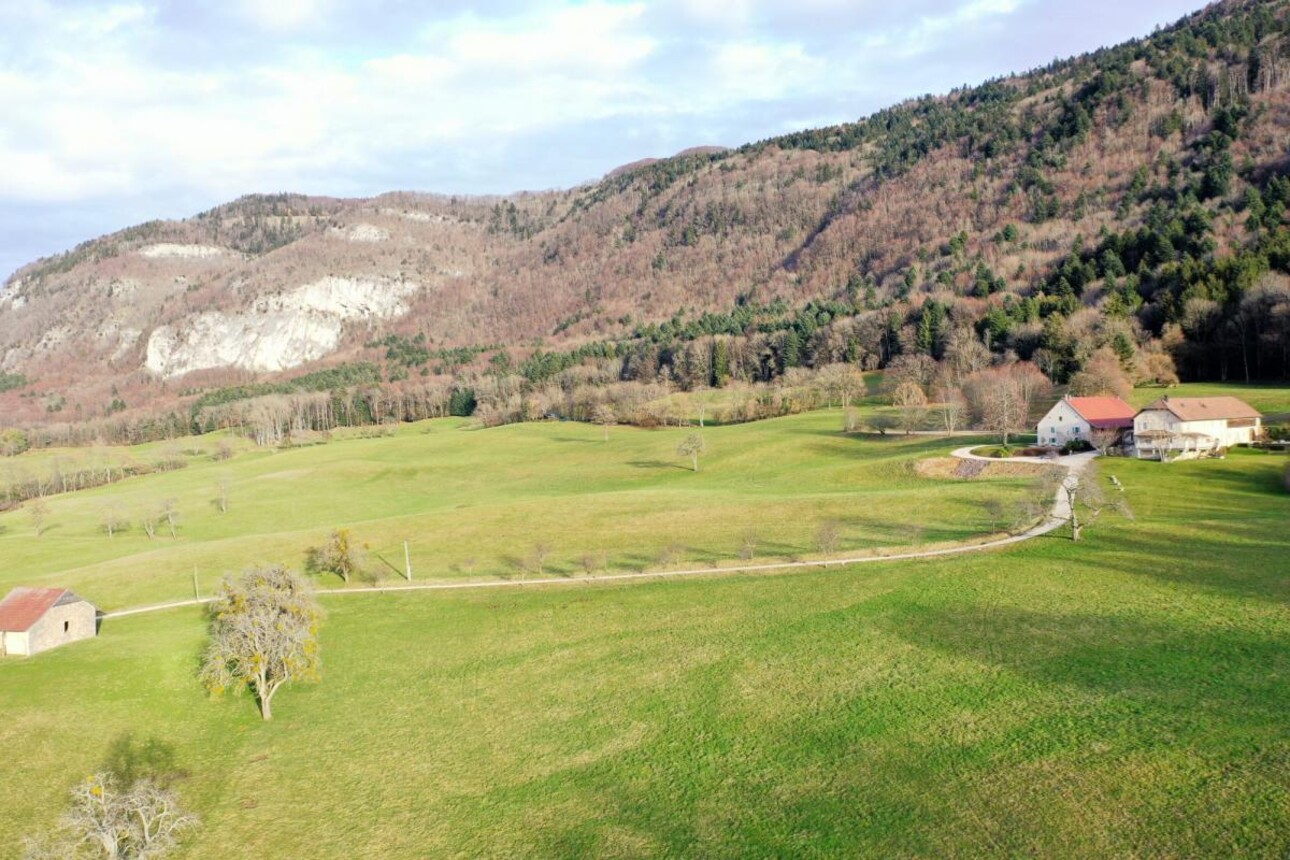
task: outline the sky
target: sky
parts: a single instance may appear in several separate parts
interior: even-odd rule
[[[485,194],[572,187],[638,158],[665,156],[694,145],[737,145],[796,130],[854,120],[909,97],[944,91],[1141,36],[1200,7],[1201,0],[668,0],[649,2],[506,0],[0,0],[0,278],[33,259],[145,220],[188,216],[247,193],[288,191],[335,196],[367,196],[393,190]]]

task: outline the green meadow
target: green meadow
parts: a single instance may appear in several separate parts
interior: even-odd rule
[[[584,575],[583,556],[602,558],[609,572],[722,563],[737,558],[750,536],[758,559],[802,558],[818,554],[816,536],[824,522],[837,523],[840,550],[855,552],[957,541],[991,533],[1003,524],[980,504],[989,497],[1006,506],[1025,494],[1026,480],[938,481],[917,476],[913,464],[954,447],[946,441],[915,437],[844,436],[839,410],[702,430],[706,446],[697,474],[675,449],[694,429],[611,428],[607,442],[600,428],[569,422],[526,424],[483,430],[457,418],[406,425],[389,437],[338,436],[326,444],[280,450],[240,445],[234,458],[217,462],[211,456],[219,440],[208,437],[126,451],[40,451],[4,465],[36,472],[60,457],[67,462],[147,460],[168,448],[189,463],[181,470],[127,479],[111,486],[47,498],[42,535],[25,509],[0,515],[0,590],[16,584],[70,587],[107,610],[193,596],[193,576],[208,593],[223,574],[260,562],[281,562],[299,568],[333,528],[343,527],[367,547],[368,572],[402,581],[406,540],[416,581],[516,579],[533,575],[534,547],[546,545],[545,575]],[[176,538],[163,521],[150,539],[139,523],[169,499],[179,513]],[[127,522],[128,529],[110,538],[103,529],[110,511]],[[217,507],[221,481],[227,485],[227,513]]]
[[[1286,857],[1290,847],[1290,495],[1282,485],[1286,455],[1237,449],[1227,459],[1166,464],[1108,459],[1101,472],[1119,480],[1133,516],[1104,515],[1076,545],[1057,533],[1000,551],[759,575],[723,572],[678,580],[584,581],[580,555],[603,551],[611,571],[728,564],[751,531],[759,558],[812,558],[820,523],[839,523],[842,550],[856,552],[977,538],[999,527],[987,501],[1010,505],[1028,492],[1022,477],[966,481],[919,477],[915,464],[975,440],[841,435],[837,410],[703,431],[708,447],[696,474],[674,452],[689,430],[601,429],[557,422],[478,430],[456,420],[410,425],[385,438],[338,437],[326,444],[271,452],[240,443],[232,460],[212,460],[216,437],[122,451],[39,452],[14,459],[32,468],[55,457],[153,458],[165,447],[183,450],[187,468],[49,499],[43,536],[23,509],[0,515],[0,591],[13,584],[68,585],[108,609],[190,596],[193,567],[208,590],[222,572],[262,560],[301,565],[305,549],[341,525],[369,544],[369,562],[398,568],[408,539],[418,581],[517,583],[515,588],[324,595],[323,682],[282,691],[266,724],[248,696],[209,700],[194,676],[207,631],[201,610],[189,607],[104,621],[100,637],[31,658],[0,658],[0,858],[21,856],[20,837],[52,826],[73,783],[111,764],[163,770],[202,822],[177,855],[184,858],[663,857]],[[136,517],[169,497],[181,512],[178,536],[100,532],[107,504]],[[537,541],[552,547],[546,571],[568,581],[519,588],[524,558]],[[229,485],[227,514],[211,503],[221,478]]]
[[[16,856],[15,839],[52,822],[68,786],[100,765],[127,739],[163,752],[185,801],[203,818],[181,856],[336,857],[972,857],[985,856],[1284,857],[1290,848],[1290,584],[1286,567],[1290,498],[1278,484],[1285,457],[1240,451],[1226,460],[1172,464],[1111,462],[1136,516],[1100,520],[1078,545],[1052,535],[1003,552],[769,576],[729,574],[678,581],[326,597],[323,683],[287,689],[275,702],[276,721],[261,723],[247,697],[208,701],[193,678],[205,624],[195,608],[107,621],[99,638],[31,659],[0,661],[1,856]],[[517,428],[540,438],[575,428]]]

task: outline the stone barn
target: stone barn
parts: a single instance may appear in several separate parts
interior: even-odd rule
[[[18,587],[13,589],[0,603],[0,655],[16,655],[29,656],[70,642],[95,637],[97,628],[97,609],[91,604],[67,589]]]

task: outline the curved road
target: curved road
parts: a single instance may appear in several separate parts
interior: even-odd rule
[[[988,542],[893,554],[808,561],[755,564],[716,568],[711,567],[664,571],[647,571],[574,577],[548,577],[524,580],[500,580],[453,583],[409,583],[400,585],[318,589],[319,594],[334,595],[420,591],[502,588],[671,578],[828,567],[947,556],[993,549],[1020,543],[1049,533],[1061,527],[1070,519],[1070,507],[1066,493],[1059,489],[1055,495],[1052,509],[1047,518],[1023,532]],[[1097,455],[1095,451],[1054,460],[1032,457],[1014,457],[1010,461],[1065,467],[1068,473],[1062,484],[1077,482],[1079,474]],[[105,613],[101,618],[112,619],[182,607],[211,603],[215,598],[209,597],[149,605]],[[973,445],[954,450],[951,455],[960,459],[994,462],[999,461],[971,453]]]

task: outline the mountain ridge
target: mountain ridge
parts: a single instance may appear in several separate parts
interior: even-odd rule
[[[153,408],[175,399],[147,355],[159,331],[183,342],[203,313],[240,318],[328,278],[418,285],[408,292],[406,313],[385,318],[340,313],[333,349],[299,352],[301,370],[351,361],[384,362],[387,379],[409,370],[456,382],[552,349],[621,361],[624,380],[663,375],[681,385],[717,381],[708,358],[690,354],[700,319],[780,306],[783,318],[814,304],[831,308],[794,327],[797,348],[753,327],[707,323],[706,337],[735,337],[737,378],[766,379],[793,366],[813,367],[843,359],[868,367],[883,366],[903,352],[943,360],[953,332],[968,329],[997,357],[1069,352],[1049,361],[1047,370],[1060,381],[1081,369],[1097,347],[1126,340],[1135,353],[1168,350],[1189,377],[1229,373],[1232,356],[1209,363],[1196,349],[1203,324],[1185,325],[1208,301],[1219,305],[1214,328],[1237,318],[1240,304],[1256,285],[1281,308],[1285,151],[1277,141],[1289,122],[1285,3],[1221,2],[1125,44],[942,95],[921,96],[862,119],[730,148],[689,150],[611,170],[602,180],[562,191],[481,197],[394,192],[366,199],[251,194],[179,222],[143,223],[21,268],[0,292],[0,369],[33,380],[23,392],[0,395],[22,421],[59,417],[58,401],[80,405],[81,415],[101,415],[112,400]],[[507,343],[471,364],[435,374],[432,362],[406,368],[368,345],[389,337],[422,340],[433,352]],[[194,370],[188,389],[245,382],[265,369],[226,363]],[[1222,262],[1248,253],[1265,260],[1257,274],[1230,274]],[[633,363],[618,353],[644,342],[652,354]],[[708,362],[706,374],[684,368],[686,362]],[[923,318],[940,315],[928,336]],[[1168,249],[1145,246],[1162,236]]]

